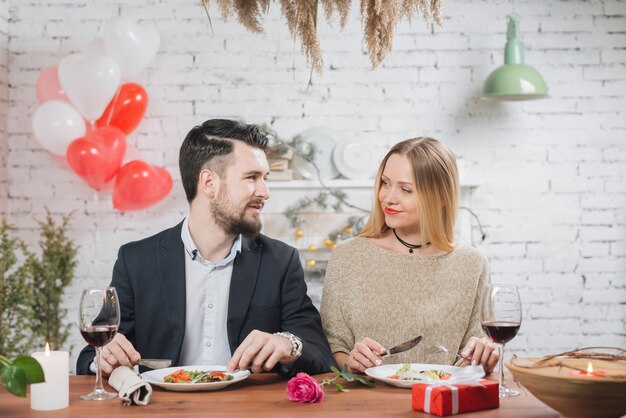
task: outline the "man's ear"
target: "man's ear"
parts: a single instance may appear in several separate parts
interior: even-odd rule
[[[199,175],[198,188],[198,193],[201,193],[210,199],[212,199],[218,194],[220,181],[219,176],[215,172],[208,169],[202,169]]]

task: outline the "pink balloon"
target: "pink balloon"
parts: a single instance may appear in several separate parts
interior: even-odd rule
[[[56,100],[69,102],[60,84],[58,77],[58,68],[55,64],[55,66],[48,67],[43,70],[38,79],[36,85],[36,92],[39,103],[43,103],[52,100]]]

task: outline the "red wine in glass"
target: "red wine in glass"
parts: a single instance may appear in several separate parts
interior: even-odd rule
[[[85,340],[88,344],[94,347],[101,347],[105,345],[112,340],[117,331],[118,326],[114,325],[97,325],[95,326],[91,326],[80,330],[81,334]]]
[[[482,326],[488,336],[493,342],[501,344],[505,344],[515,337],[520,327],[520,323],[509,321],[486,321],[482,323]]]
[[[519,391],[513,390],[506,386],[504,376],[504,345],[515,337],[521,325],[521,302],[517,287],[513,285],[506,285],[490,284],[484,286],[481,303],[481,322],[484,330],[491,340],[497,344],[499,356],[499,397],[502,398],[510,397],[519,395]]]
[[[117,398],[117,394],[106,391],[103,386],[100,367],[101,361],[101,347],[111,341],[117,332],[120,321],[120,310],[118,297],[114,287],[96,287],[83,290],[81,297],[79,313],[79,329],[85,341],[96,349],[96,356],[94,360],[97,369],[95,386],[93,391],[86,395],[80,397],[85,400],[105,400]]]

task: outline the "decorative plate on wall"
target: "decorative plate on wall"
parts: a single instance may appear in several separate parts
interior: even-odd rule
[[[343,141],[336,146],[333,152],[333,162],[341,174],[346,178],[355,180],[362,179],[371,179],[375,173],[377,166],[374,156],[373,150],[367,145],[356,141]]]
[[[292,169],[301,175],[301,177],[308,180],[317,179],[317,173],[314,165],[312,164],[299,154],[294,154],[291,163]]]
[[[310,144],[314,145],[315,149],[314,164],[319,168],[321,180],[328,180],[336,178],[340,174],[333,162],[333,151],[336,145],[335,135],[331,129],[320,127],[313,127],[304,131],[299,135],[302,140]],[[314,174],[313,179],[318,178]]]

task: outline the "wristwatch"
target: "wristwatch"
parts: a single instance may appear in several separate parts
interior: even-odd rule
[[[277,332],[272,335],[279,336],[287,339],[291,344],[292,348],[289,359],[286,361],[292,362],[298,359],[302,354],[303,344],[301,339],[293,334],[289,332]]]

